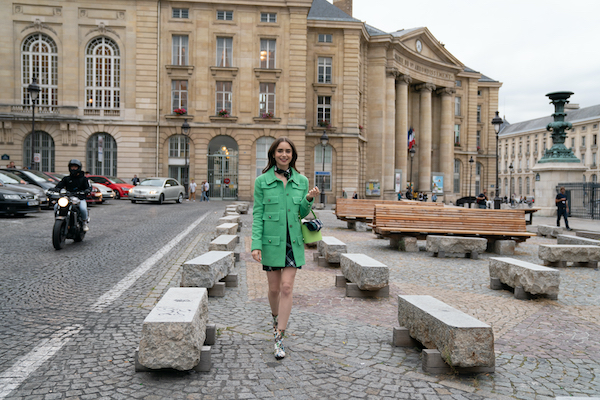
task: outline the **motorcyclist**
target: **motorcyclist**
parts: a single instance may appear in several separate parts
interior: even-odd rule
[[[63,188],[70,192],[76,193],[76,196],[81,200],[79,203],[79,208],[81,216],[84,221],[84,231],[89,231],[89,219],[87,207],[86,197],[91,191],[91,187],[87,178],[82,171],[82,164],[78,159],[73,159],[68,162],[69,175],[65,176],[55,187],[55,189],[59,190]],[[58,203],[55,206],[55,212],[58,207]]]

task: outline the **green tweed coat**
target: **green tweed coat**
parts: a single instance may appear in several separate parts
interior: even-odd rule
[[[272,267],[285,267],[285,261],[287,230],[289,230],[294,257],[297,266],[305,265],[304,245],[299,215],[303,218],[309,214],[314,200],[309,202],[306,198],[309,188],[309,180],[292,168],[292,173],[284,189],[283,182],[275,176],[274,167],[255,180],[252,236],[252,250],[262,250],[262,264]]]

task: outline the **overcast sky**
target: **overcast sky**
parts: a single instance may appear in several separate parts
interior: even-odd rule
[[[554,110],[545,94],[555,91],[574,91],[570,101],[584,107],[600,104],[600,0],[426,0],[353,0],[353,17],[387,32],[416,27],[427,27],[436,38],[446,45],[446,49],[467,66],[503,83],[500,93],[499,112],[511,123],[527,120],[550,115]],[[564,22],[559,29],[553,29],[558,22]]]

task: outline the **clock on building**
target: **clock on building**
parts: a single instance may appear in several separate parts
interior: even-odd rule
[[[422,50],[422,42],[419,40],[417,40],[416,43],[416,50],[420,53]]]

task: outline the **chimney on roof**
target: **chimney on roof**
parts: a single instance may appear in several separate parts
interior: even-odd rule
[[[343,11],[350,16],[352,16],[352,0],[333,0],[333,5],[337,7]]]
[[[580,109],[580,105],[576,103],[568,103],[570,104],[565,104],[564,109],[567,110],[576,110]]]

